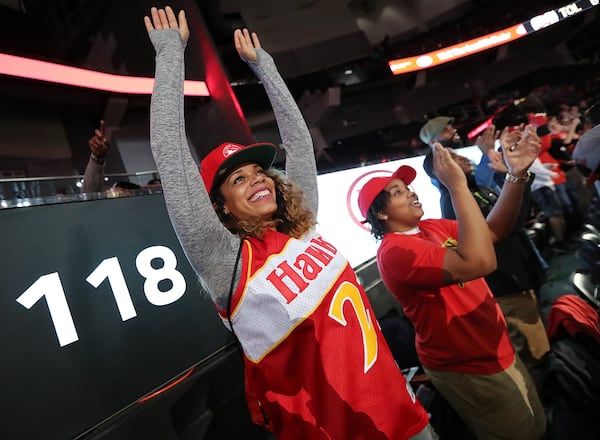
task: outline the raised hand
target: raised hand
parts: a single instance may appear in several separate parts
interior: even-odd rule
[[[489,150],[494,150],[495,144],[496,139],[498,139],[500,135],[500,131],[496,130],[495,125],[491,125],[487,128],[486,128],[482,135],[479,136],[476,141],[476,144],[483,154],[488,154]]]
[[[94,136],[88,140],[91,153],[98,159],[103,158],[107,153],[109,149],[108,139],[106,138],[105,131],[105,123],[101,119],[99,128],[95,129]]]
[[[155,7],[151,7],[151,18],[147,16],[144,17],[144,22],[148,32],[155,30],[168,29],[178,29],[183,43],[186,44],[190,34],[185,14],[183,10],[179,12],[178,17],[176,17],[171,7],[168,6],[163,9],[158,9]]]
[[[251,33],[245,27],[243,30],[237,29],[234,32],[234,41],[235,47],[240,57],[248,61],[255,62],[257,61],[257,57],[255,49],[261,47],[259,39],[256,33],[249,34]]]
[[[541,148],[541,143],[535,129],[532,125],[528,125],[523,128],[510,133],[508,132],[508,128],[504,128],[500,137],[504,159],[509,173],[516,176],[521,176],[525,174],[529,167],[538,156]]]
[[[449,150],[444,147],[439,143],[435,142],[432,147],[433,149],[433,157],[434,173],[439,180],[450,190],[453,190],[463,183],[466,187],[466,176],[464,172],[452,156]]]
[[[505,163],[501,152],[500,152],[493,149],[488,151],[487,155],[490,161],[488,164],[489,168],[495,172],[500,173],[504,173],[508,172],[508,170]]]

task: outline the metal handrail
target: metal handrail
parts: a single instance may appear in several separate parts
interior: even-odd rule
[[[84,175],[72,175],[70,176],[49,176],[37,177],[15,178],[0,178],[0,183],[24,182],[33,181],[43,181],[60,180],[64,180],[83,179]],[[154,170],[155,171],[145,171],[130,173],[119,173],[105,174],[105,177],[119,177],[140,176],[147,175],[158,174],[158,171]]]

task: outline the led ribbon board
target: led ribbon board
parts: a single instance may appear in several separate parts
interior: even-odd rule
[[[439,65],[481,52],[488,49],[514,41],[527,35],[557,23],[562,20],[573,16],[598,5],[600,0],[580,0],[544,13],[516,25],[461,43],[420,55],[388,61],[388,64],[393,74],[397,75],[425,69]]]
[[[112,74],[79,68],[16,56],[5,54],[0,54],[0,74],[66,85],[124,94],[152,94],[154,78],[128,76]],[[184,84],[184,92],[186,96],[211,96],[204,81],[198,81],[186,80]]]

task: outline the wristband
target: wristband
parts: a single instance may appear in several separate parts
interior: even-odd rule
[[[91,160],[92,160],[102,166],[106,165],[105,164],[105,158],[103,157],[99,157],[92,153],[90,155]]]
[[[521,183],[528,183],[531,178],[531,174],[528,170],[524,176],[516,176],[509,173],[506,173],[505,177],[505,181],[518,184]]]

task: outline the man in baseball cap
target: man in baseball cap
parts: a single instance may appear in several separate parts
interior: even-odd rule
[[[458,148],[462,146],[462,143],[456,129],[453,126],[454,122],[454,118],[445,116],[438,116],[427,121],[422,127],[419,134],[421,140],[426,144],[430,145],[436,141],[447,147]],[[455,145],[447,145],[445,141],[450,141]]]
[[[501,160],[492,162],[491,158],[501,159],[501,154],[495,152],[496,145],[500,135],[494,124],[490,124],[475,140],[475,145],[479,148],[482,153],[481,159],[474,171],[477,182],[485,186],[494,187],[499,191],[503,183],[505,170]],[[422,141],[431,146],[434,142],[438,142],[443,146],[451,150],[459,149],[463,147],[464,143],[458,131],[454,126],[455,121],[453,117],[443,116],[438,116],[427,121],[421,128],[419,134]],[[424,167],[428,175],[432,176],[432,153],[428,152],[424,161]],[[439,183],[436,178],[432,178],[432,183],[439,188]]]

